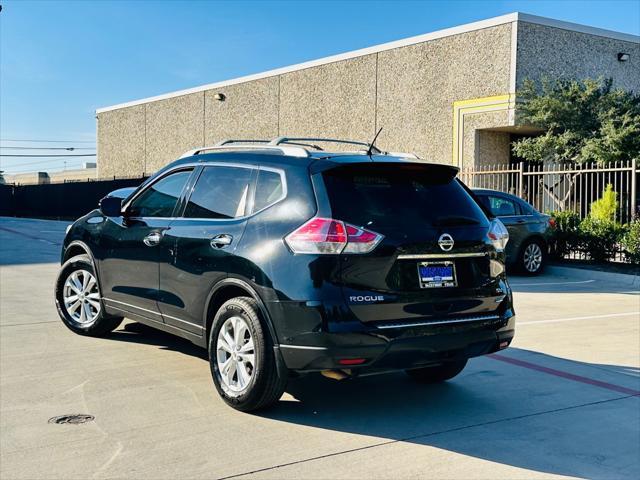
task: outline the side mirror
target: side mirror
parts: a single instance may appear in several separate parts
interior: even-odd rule
[[[122,199],[117,197],[108,196],[101,199],[99,203],[99,207],[101,212],[104,216],[111,217],[118,217],[122,215],[121,211],[122,205]]]

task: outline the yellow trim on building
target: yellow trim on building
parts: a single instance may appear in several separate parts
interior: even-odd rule
[[[452,163],[462,168],[463,157],[464,135],[464,119],[467,114],[472,114],[514,109],[516,96],[514,92],[508,94],[471,99],[461,100],[453,102],[453,130],[452,153]]]

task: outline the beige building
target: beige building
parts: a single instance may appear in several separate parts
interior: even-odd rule
[[[22,173],[11,175],[5,175],[5,182],[8,184],[43,184],[93,180],[97,178],[97,171],[95,163],[86,164],[82,168],[53,172],[38,172]]]
[[[640,92],[640,37],[632,35],[518,13],[506,15],[262,73],[108,107],[97,110],[98,176],[131,175],[153,172],[192,148],[213,144],[225,138],[263,139],[281,136],[313,136],[370,140],[379,127],[384,127],[377,144],[384,150],[414,152],[424,160],[457,164],[461,166],[509,162],[512,135],[532,134],[532,129],[518,121],[516,100],[518,88],[525,79],[612,77],[616,86]]]

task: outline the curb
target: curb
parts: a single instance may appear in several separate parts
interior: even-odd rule
[[[554,275],[569,276],[576,278],[607,281],[621,283],[640,290],[640,276],[636,275],[601,271],[582,268],[566,267],[562,266],[548,265],[545,269],[546,272]]]

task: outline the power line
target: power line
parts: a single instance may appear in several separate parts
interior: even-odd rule
[[[62,157],[58,159],[52,159],[44,160],[33,162],[20,163],[18,164],[4,167],[4,168],[8,168],[21,167],[31,165],[36,165],[45,163],[58,162],[63,159],[62,158]],[[67,160],[70,161],[77,161],[82,160],[79,158],[75,158],[77,159]]]
[[[2,175],[14,175],[34,173],[43,172],[52,173],[63,172],[73,170],[78,170],[81,168],[71,168],[70,170],[66,170],[61,167],[54,169],[29,169],[14,171],[4,171]],[[91,170],[93,169],[89,169],[89,171]]]
[[[95,140],[54,140],[32,139],[14,139],[0,138],[0,141],[17,142],[45,143],[95,143]]]
[[[97,154],[78,154],[56,155],[51,155],[47,154],[43,155],[27,154],[0,154],[0,157],[34,157],[38,158],[51,157],[59,158],[78,157],[95,157]]]
[[[81,150],[95,150],[95,148],[89,147],[39,147],[17,146],[0,146],[0,149],[21,150],[64,150],[68,151]]]

